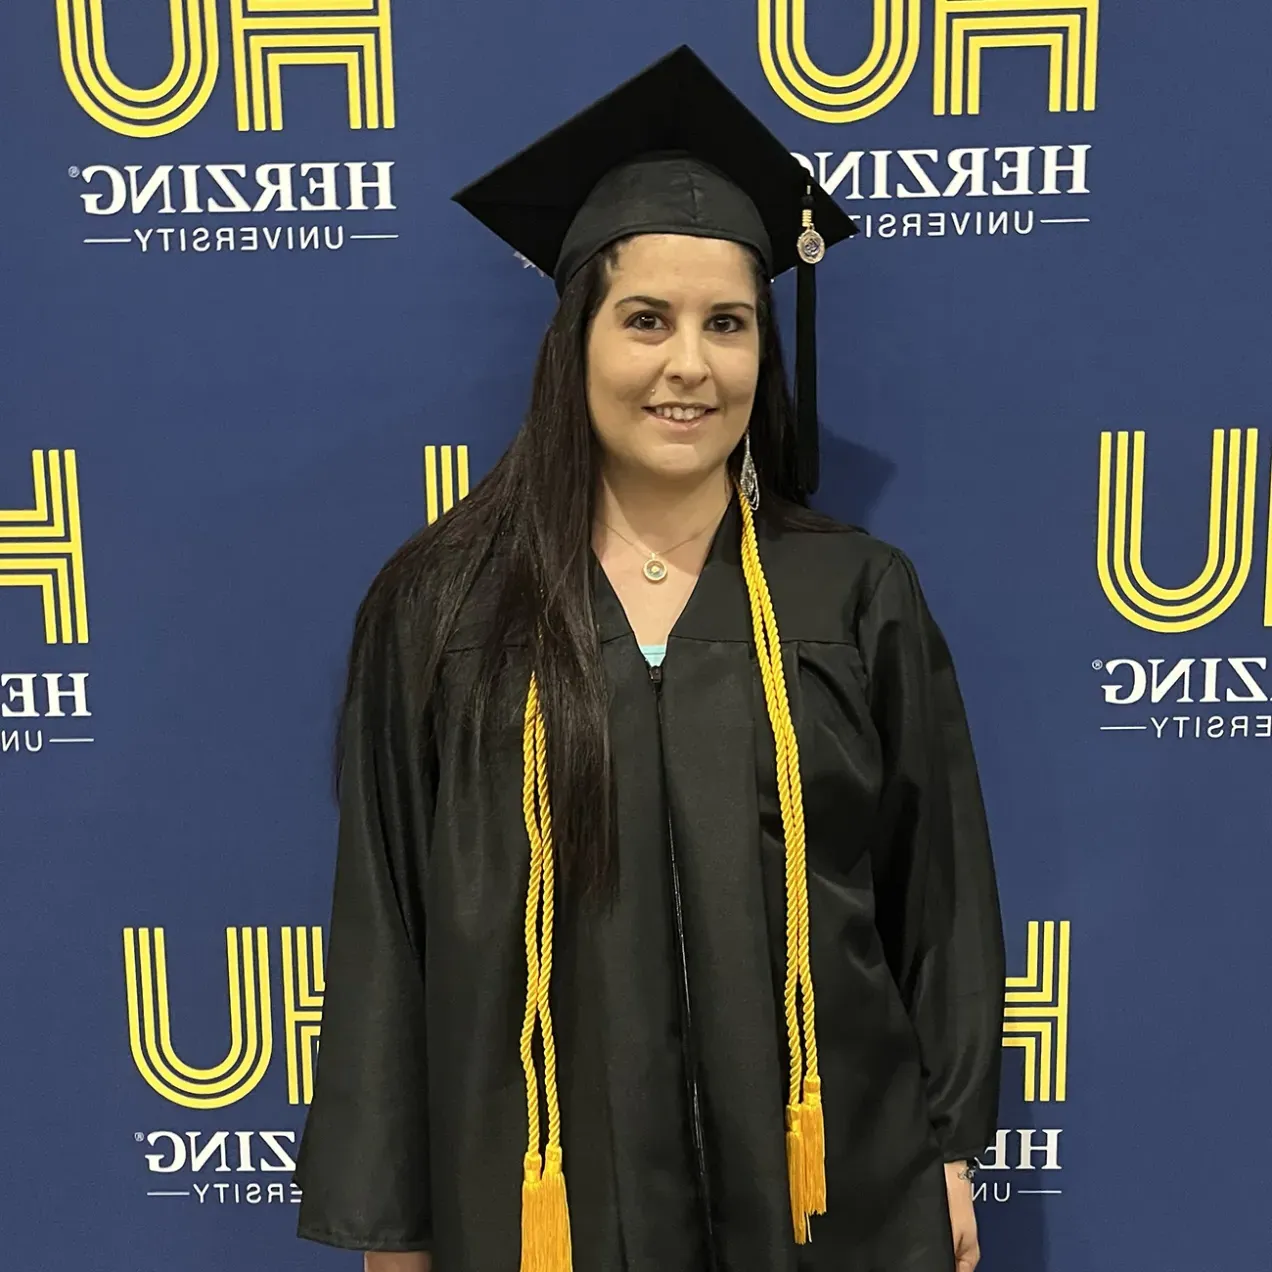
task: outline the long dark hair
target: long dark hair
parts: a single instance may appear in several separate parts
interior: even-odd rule
[[[526,419],[506,453],[463,501],[403,544],[376,576],[357,613],[336,747],[336,784],[339,789],[347,706],[384,665],[380,645],[389,629],[396,633],[399,655],[395,663],[413,727],[424,729],[443,650],[479,577],[489,595],[489,621],[483,621],[480,662],[468,704],[447,703],[447,710],[463,710],[478,746],[504,676],[515,669],[521,696],[531,667],[537,675],[549,743],[549,771],[555,841],[564,877],[586,892],[601,890],[612,879],[613,853],[606,690],[593,611],[592,540],[595,496],[601,453],[587,407],[585,357],[588,328],[606,294],[621,241],[599,252],[570,279],[540,346]],[[749,436],[761,490],[760,514],[769,524],[814,530],[830,530],[836,524],[807,507],[796,469],[794,419],[767,275],[754,257],[761,354]],[[735,478],[741,463],[741,446],[728,461]]]

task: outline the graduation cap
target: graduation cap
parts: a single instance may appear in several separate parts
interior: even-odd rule
[[[815,268],[829,246],[857,232],[854,223],[765,125],[722,83],[689,46],[682,45],[452,197],[555,282],[559,294],[586,260],[616,240],[638,233],[676,233],[735,241],[755,251],[771,279],[793,267],[797,270],[796,381],[799,474],[802,488],[810,494],[818,485],[819,453],[816,399]]]

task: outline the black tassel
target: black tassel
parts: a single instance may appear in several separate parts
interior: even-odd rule
[[[797,434],[797,469],[799,485],[805,494],[813,494],[819,485],[820,453],[817,402],[816,295],[815,266],[801,261],[797,266],[795,391]]]

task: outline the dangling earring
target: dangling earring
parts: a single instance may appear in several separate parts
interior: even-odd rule
[[[741,492],[753,511],[758,510],[760,499],[758,476],[752,456],[748,429],[745,435],[745,445],[740,477]]]

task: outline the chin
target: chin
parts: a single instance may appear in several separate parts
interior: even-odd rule
[[[717,453],[714,447],[708,454],[693,445],[677,445],[673,444],[659,447],[651,453],[645,453],[635,457],[635,462],[651,473],[669,481],[681,481],[701,479],[723,468],[728,458],[728,452]]]

